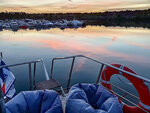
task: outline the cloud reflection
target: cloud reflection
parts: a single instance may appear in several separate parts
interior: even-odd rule
[[[135,42],[127,41],[128,43],[129,44],[133,46],[134,46],[145,49],[150,50],[150,46],[148,46],[144,44]]]
[[[1,38],[0,40],[3,41],[5,40],[6,42],[10,41],[14,43],[20,43],[20,42],[24,44],[23,46],[30,46],[38,51],[40,49],[39,48],[44,50],[51,49],[58,53],[62,53],[69,55],[67,54],[73,55],[78,54],[82,54],[90,56],[95,58],[104,57],[109,58],[107,57],[121,59],[126,61],[137,62],[147,62],[148,58],[147,56],[143,56],[140,52],[136,47],[145,48],[145,49],[149,49],[150,48],[144,44],[146,43],[139,43],[131,41],[131,39],[133,40],[137,40],[142,37],[142,40],[147,40],[147,42],[150,41],[149,38],[144,38],[149,36],[150,34],[149,30],[137,29],[130,28],[128,29],[121,28],[103,27],[91,27],[89,26],[85,28],[81,28],[77,30],[67,29],[63,31],[56,29],[37,31],[39,32],[33,31],[20,31],[13,35],[12,33],[7,31],[8,32],[2,31],[2,36],[6,38]],[[130,50],[131,46],[135,45],[134,50],[134,55]],[[141,34],[142,32],[142,35],[138,35]],[[14,38],[11,37],[14,36]]]
[[[139,61],[142,59],[143,59],[142,56],[131,55],[130,53],[128,54],[117,51],[115,51],[107,49],[107,48],[112,46],[112,45],[116,39],[112,38],[111,40],[106,43],[102,45],[95,45],[88,43],[90,44],[86,44],[76,41],[64,41],[66,42],[58,40],[57,41],[55,40],[44,40],[46,39],[35,40],[33,41],[40,43],[40,46],[37,47],[49,48],[54,49],[56,51],[64,51],[64,53],[68,52],[72,54],[84,54],[90,56],[94,56],[92,55],[96,56],[94,55],[99,54],[106,56],[119,58],[119,59],[121,58],[128,61],[133,61],[131,62],[136,61],[134,62]],[[83,61],[82,66],[84,63]]]

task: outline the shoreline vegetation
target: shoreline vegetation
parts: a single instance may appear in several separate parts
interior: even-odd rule
[[[84,21],[85,25],[97,25],[112,26],[129,27],[137,27],[150,28],[150,9],[145,9],[147,10],[137,10],[133,11],[129,10],[123,11],[115,11],[107,12],[109,11],[104,12],[92,13],[37,13],[33,14],[22,12],[1,12],[0,15],[0,20],[4,20],[9,19],[7,20],[14,19],[43,19],[51,21],[55,21],[64,19],[67,20],[73,20],[75,19],[80,21]]]

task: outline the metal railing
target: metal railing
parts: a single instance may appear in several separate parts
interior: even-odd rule
[[[51,69],[50,76],[52,79],[53,75],[54,61],[56,60],[71,59],[72,59],[72,61],[71,65],[68,79],[67,84],[67,89],[70,89],[70,83],[72,75],[74,64],[75,60],[77,57],[84,58],[88,59],[95,62],[99,64],[101,64],[98,76],[96,82],[97,83],[99,83],[101,78],[102,72],[105,66],[106,66],[110,67],[119,71],[127,74],[142,80],[145,82],[150,83],[150,80],[142,76],[131,73],[122,69],[116,67],[107,63],[105,63],[101,61],[96,60],[92,58],[82,55],[76,55],[74,56],[65,57],[53,58],[52,60]],[[133,105],[136,106],[146,112],[147,112],[147,111],[140,107],[136,104],[135,103],[130,101],[130,100],[124,97],[127,95],[129,95],[133,97],[138,100],[140,100],[138,97],[132,94],[131,93],[124,90],[111,83],[111,85],[125,93],[123,95],[123,96],[120,95],[113,91],[118,97],[127,101]]]
[[[67,87],[68,89],[70,85],[71,75],[72,77],[72,72],[75,60],[75,58],[80,57],[88,59],[93,61],[99,64],[101,64],[100,71],[99,70],[99,75],[98,75],[96,83],[98,83],[100,80],[102,71],[104,67],[105,66],[106,66],[110,67],[119,71],[130,75],[137,78],[145,81],[146,82],[150,83],[150,79],[148,79],[142,76],[138,75],[132,73],[116,67],[110,64],[102,62],[103,61],[99,61],[89,57],[82,55],[74,55],[76,56],[62,57],[54,58],[52,59],[51,70],[50,77],[52,78],[53,73],[54,61],[56,60],[67,59],[71,59],[72,57],[72,64],[70,70],[68,81]]]
[[[43,61],[43,59],[41,59],[37,60],[28,62],[18,63],[17,64],[5,65],[0,66],[0,69],[10,67],[14,67],[24,65],[28,65],[29,67],[29,90],[30,90],[34,89],[35,85],[35,79],[36,69],[36,65],[38,62],[42,62],[44,68],[45,76],[46,76],[47,69],[46,71],[45,66],[45,65]],[[0,84],[0,113],[6,113],[5,105],[4,96],[4,95],[1,88],[1,82]],[[33,85],[32,82],[32,63],[33,65]],[[3,55],[1,51],[0,54],[0,59],[3,59]],[[46,78],[48,78],[47,76]]]
[[[19,63],[8,65],[6,65],[0,66],[0,69],[8,67],[14,67],[24,65],[28,65],[29,69],[29,90],[35,89],[34,88],[35,84],[35,80],[36,68],[36,64],[39,62],[43,62],[43,60],[41,59],[37,60],[28,62]],[[33,85],[32,82],[32,63],[33,65]]]

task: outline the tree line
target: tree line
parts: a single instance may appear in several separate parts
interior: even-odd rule
[[[77,19],[83,21],[88,25],[104,25],[108,26],[110,25],[117,26],[115,25],[124,26],[135,26],[150,27],[150,9],[145,9],[147,10],[137,10],[131,11],[133,10],[119,11],[108,11],[104,12],[90,13],[33,13],[17,12],[1,12],[0,15],[0,20],[11,19],[28,19],[26,18],[35,19],[44,19],[52,21],[55,20],[65,19],[70,20]]]

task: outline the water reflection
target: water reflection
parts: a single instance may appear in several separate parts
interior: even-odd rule
[[[70,54],[84,54],[89,55],[93,57],[99,57],[99,55],[110,57],[115,57],[129,61],[137,63],[137,60],[139,63],[143,63],[147,62],[148,58],[149,57],[141,55],[138,53],[143,52],[138,50],[138,49],[142,49],[146,51],[150,49],[150,45],[146,44],[147,39],[149,43],[149,39],[147,37],[150,33],[149,34],[149,30],[147,30],[139,29],[139,30],[135,29],[124,29],[124,31],[121,27],[120,30],[114,28],[96,27],[88,27],[84,29],[74,30],[66,29],[68,30],[63,31],[56,29],[48,31],[37,32],[35,31],[29,32],[31,31],[25,32],[23,31],[18,33],[12,34],[11,32],[9,35],[7,31],[6,33],[1,40],[4,40],[8,42],[15,42],[16,44],[20,43],[27,44],[26,46],[30,46],[33,48],[48,48],[53,49],[53,50],[58,52],[62,51],[66,53],[66,52]],[[142,40],[145,40],[145,42],[138,42],[138,40],[141,40],[139,34],[135,34],[137,33],[142,33]],[[145,31],[144,32],[140,32],[140,30]],[[131,47],[135,50],[130,49]],[[132,53],[134,50],[134,54]],[[12,36],[13,34],[14,38]]]
[[[0,32],[0,51],[3,51],[5,58],[6,62],[9,64],[17,62],[26,61],[35,59],[42,58],[47,62],[47,66],[50,66],[50,59],[54,57],[58,57],[65,56],[80,54],[86,55],[109,63],[119,63],[127,66],[135,71],[140,74],[148,78],[150,78],[148,75],[150,74],[149,70],[150,60],[149,62],[150,54],[150,29],[134,28],[107,27],[101,26],[87,26],[87,27],[74,30],[75,29],[64,29],[66,30],[54,29],[37,31],[33,30],[29,30],[25,31],[21,30],[17,32],[8,31],[4,31]],[[99,67],[94,67],[92,70],[89,69],[95,65],[87,62],[83,59],[79,60],[80,64],[74,68],[74,74],[77,75],[88,75],[92,73],[88,71],[92,71],[94,74],[90,77],[86,77],[87,81],[91,80],[95,81],[93,77],[97,74],[96,70],[98,71]],[[55,78],[59,80],[66,78],[62,75]],[[80,80],[76,76],[73,80]],[[59,67],[57,70],[58,72],[62,71]],[[39,82],[43,77],[39,77],[38,80]],[[62,66],[67,64],[58,64]],[[41,71],[37,74],[40,76]],[[17,70],[14,71],[18,73]],[[18,77],[19,79],[23,78]],[[84,79],[86,78],[81,78]],[[19,85],[19,80],[18,83]]]

